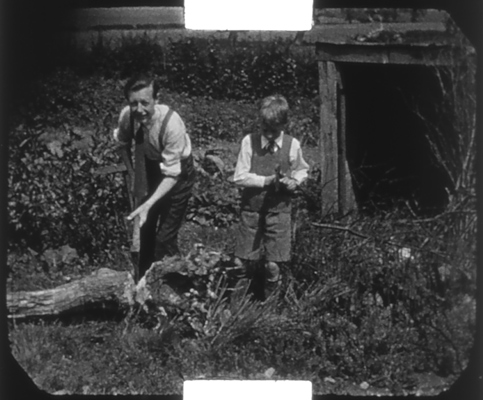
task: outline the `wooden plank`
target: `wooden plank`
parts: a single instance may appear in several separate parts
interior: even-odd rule
[[[338,74],[338,88],[337,97],[338,111],[337,115],[338,121],[338,198],[339,210],[343,215],[356,208],[355,198],[352,185],[352,181],[347,160],[346,135],[346,96],[344,90],[343,82],[339,72]]]
[[[338,190],[337,137],[337,115],[336,92],[337,83],[336,68],[334,62],[319,62],[319,90],[321,102],[320,111],[320,139],[319,144],[321,160],[321,164],[322,202],[321,207],[323,215],[329,213],[338,212]]]
[[[372,21],[383,22],[385,26],[393,24],[412,24],[416,23],[420,24],[439,23],[442,25],[446,23],[449,17],[448,13],[445,11],[433,9],[393,8],[388,9],[366,8],[320,8],[314,7],[314,20],[315,26],[321,26],[334,25],[339,26],[345,24],[363,24]]]
[[[332,25],[316,26],[304,35],[304,42],[308,44],[314,44],[319,43],[340,45],[351,44],[368,44],[359,42],[367,39],[373,43],[378,44],[390,44],[389,39],[404,44],[427,45],[431,44],[446,45],[455,41],[456,38],[444,33],[447,31],[443,23],[388,23],[381,26],[380,22],[372,22],[369,23],[336,24]],[[422,32],[419,36],[412,35],[411,32]]]
[[[458,60],[464,61],[468,54],[471,54],[471,49],[456,49],[455,47],[441,46],[392,46],[370,45],[366,44],[362,45],[347,44],[343,45],[323,44],[316,44],[316,53],[319,61],[345,62],[362,63],[397,64],[414,65],[433,65],[437,66],[452,65]]]
[[[338,149],[337,153],[338,169],[338,197],[339,211],[345,214],[345,201],[347,197],[347,188],[345,180],[347,172],[346,163],[346,145],[345,134],[346,136],[345,127],[345,96],[343,92],[343,88],[340,73],[337,74],[338,81],[337,90],[337,112],[338,128],[337,132],[338,140]]]

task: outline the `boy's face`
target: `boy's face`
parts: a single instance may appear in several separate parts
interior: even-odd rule
[[[263,121],[262,122],[261,126],[262,132],[262,134],[267,140],[272,141],[278,138],[282,132],[284,128],[284,124],[268,124],[267,122]]]
[[[153,89],[152,85],[136,91],[129,92],[128,100],[130,109],[133,116],[138,122],[145,124],[149,122],[154,115],[155,107],[155,100],[153,94]]]

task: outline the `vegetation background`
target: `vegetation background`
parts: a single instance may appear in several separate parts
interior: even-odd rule
[[[187,292],[192,307],[182,313],[173,309],[159,322],[142,313],[133,320],[106,311],[100,315],[84,315],[50,321],[8,321],[12,353],[38,386],[54,394],[157,394],[180,393],[184,379],[219,377],[254,379],[311,379],[315,393],[434,394],[448,387],[467,365],[475,333],[476,254],[476,213],[473,165],[459,174],[470,172],[465,184],[452,192],[446,211],[437,215],[419,215],[401,206],[405,199],[391,199],[390,205],[353,215],[331,216],[319,214],[321,184],[317,165],[318,87],[317,65],[312,53],[295,49],[290,42],[238,43],[235,47],[222,42],[189,40],[162,46],[148,38],[126,39],[120,47],[114,49],[99,41],[89,52],[57,55],[54,69],[42,70],[22,94],[10,126],[8,172],[8,291],[47,289],[87,275],[101,267],[129,270],[128,233],[124,218],[129,208],[122,175],[98,173],[119,161],[110,136],[122,103],[122,83],[126,77],[141,70],[152,73],[164,84],[160,100],[174,107],[186,122],[194,142],[199,178],[181,237],[184,254],[190,252],[194,243],[201,242],[206,248],[231,254],[238,209],[238,191],[229,182],[241,137],[256,128],[256,100],[275,91],[288,97],[292,110],[290,131],[301,140],[311,164],[310,180],[296,199],[293,260],[284,270],[284,281],[280,297],[262,304],[247,296],[224,297],[229,287],[223,281],[207,279],[205,292]],[[221,171],[205,163],[207,154],[215,154],[224,162]]]

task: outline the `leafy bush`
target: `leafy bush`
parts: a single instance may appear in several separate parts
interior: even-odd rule
[[[318,73],[315,55],[307,49],[299,49],[287,40],[260,42],[240,42],[233,46],[228,42],[191,38],[169,43],[164,46],[146,35],[141,37],[125,37],[119,46],[112,46],[101,38],[88,50],[73,48],[66,49],[65,55],[60,55],[59,65],[63,65],[83,76],[100,76],[106,78],[125,79],[136,73],[148,73],[158,77],[167,89],[192,95],[223,99],[256,99],[278,92],[290,97],[313,97],[318,91]]]
[[[116,94],[103,79],[81,81],[73,72],[61,70],[50,78],[38,82],[34,88],[33,94],[17,115],[18,123],[12,129],[9,138],[9,172],[8,176],[9,190],[9,246],[29,247],[38,252],[68,244],[81,254],[96,255],[118,245],[125,237],[125,229],[120,213],[125,214],[128,209],[122,177],[118,175],[100,175],[95,173],[101,168],[118,162],[118,157],[114,150],[110,131],[111,117],[117,111]]]
[[[115,160],[110,138],[93,130],[73,128],[64,130],[51,130],[31,132],[18,130],[11,138],[15,141],[25,138],[17,147],[11,144],[11,155],[9,177],[10,245],[15,243],[30,247],[39,252],[48,248],[68,243],[82,253],[92,254],[97,249],[108,248],[121,237],[109,227],[120,225],[118,212],[127,211],[126,197],[123,192],[123,184],[121,176],[104,176],[95,174],[96,169]]]
[[[272,42],[260,43],[244,43],[231,47],[221,45],[213,40],[206,43],[190,39],[186,41],[172,44],[170,54],[170,61],[167,71],[167,85],[173,89],[196,95],[205,95],[218,98],[250,99],[263,97],[276,92],[291,96],[307,96],[312,97],[317,91],[317,66],[314,58],[311,59],[304,54],[292,53],[287,49],[291,42],[281,40]]]

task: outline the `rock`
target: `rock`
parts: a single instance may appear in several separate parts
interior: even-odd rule
[[[208,154],[204,157],[202,166],[205,171],[211,174],[219,173],[223,173],[225,166],[224,162],[222,161],[220,157],[210,154]]]

